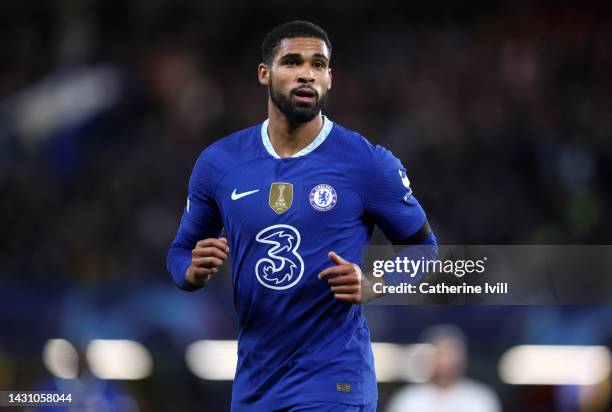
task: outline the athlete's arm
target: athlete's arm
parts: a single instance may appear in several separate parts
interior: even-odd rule
[[[414,196],[404,169],[400,161],[384,148],[377,146],[375,150],[375,161],[372,169],[376,172],[364,199],[366,212],[382,230],[387,238],[403,256],[416,260],[423,258],[432,260],[437,258],[437,241],[429,225],[424,211]],[[394,273],[387,273],[381,278],[375,278],[372,273],[364,273],[357,264],[347,261],[335,253],[330,251],[329,258],[335,265],[320,272],[319,278],[327,281],[336,299],[350,303],[363,303],[383,295],[374,291],[373,284],[378,283],[396,285],[406,280],[404,276],[399,276]],[[421,274],[410,279],[414,281],[419,280]]]
[[[413,194],[406,171],[401,162],[390,152],[379,145],[375,149],[374,164],[375,175],[369,187],[365,201],[366,212],[374,219],[375,224],[379,227],[401,256],[416,260],[423,258],[429,260],[437,259],[437,240],[428,222],[425,212]],[[384,275],[384,282],[389,285],[395,285],[408,280],[405,276],[390,273]],[[422,274],[411,278],[411,282],[418,281]]]
[[[199,158],[195,165],[190,179],[188,199],[177,234],[170,248],[167,258],[167,267],[178,287],[184,290],[190,291],[195,290],[205,285],[211,277],[226,260],[229,249],[225,238],[217,239],[223,227],[219,211],[213,195],[213,188],[205,151]]]

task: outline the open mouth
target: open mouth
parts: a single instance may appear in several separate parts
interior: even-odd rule
[[[300,102],[308,103],[312,103],[315,99],[317,95],[317,93],[312,89],[307,87],[303,87],[298,89],[293,93],[296,99]]]

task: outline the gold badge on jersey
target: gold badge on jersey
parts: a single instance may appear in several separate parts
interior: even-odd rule
[[[269,205],[277,214],[281,214],[287,211],[291,207],[293,199],[293,186],[291,183],[277,182],[271,185],[269,197]]]

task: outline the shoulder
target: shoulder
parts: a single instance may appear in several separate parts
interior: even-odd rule
[[[492,390],[487,386],[477,381],[468,378],[464,378],[458,385],[462,387],[464,391],[469,391],[475,393],[487,394],[492,393]]]
[[[345,175],[350,177],[351,184],[365,199],[373,182],[381,176],[391,175],[391,170],[395,173],[402,168],[401,163],[391,152],[382,146],[374,144],[365,136],[352,130],[348,129],[335,122],[324,150],[320,158],[324,163],[342,171]]]
[[[354,161],[365,160],[369,162],[374,163],[393,161],[398,161],[391,151],[380,145],[371,143],[369,139],[361,134],[352,130],[348,129],[337,123],[334,123],[334,127],[332,131],[336,134],[334,141],[335,145],[334,149],[345,152],[350,154],[350,158]]]
[[[403,388],[393,396],[390,402],[388,411],[392,412],[410,410],[418,410],[427,409],[428,401],[431,398],[432,390],[430,386],[426,384],[412,384]]]
[[[332,131],[335,137],[333,140],[336,145],[342,146],[352,151],[357,151],[359,154],[372,156],[376,146],[371,143],[368,139],[359,133],[349,129],[335,122]]]
[[[219,139],[214,142],[204,149],[197,158],[194,170],[194,174],[199,174],[204,173],[212,180],[221,175],[236,165],[255,158],[260,154],[259,141],[261,129],[261,123],[256,125],[240,130]]]
[[[471,379],[465,378],[458,384],[463,392],[468,398],[491,405],[495,405],[499,402],[496,394],[491,388],[486,385]]]
[[[235,157],[241,154],[252,154],[258,146],[259,141],[257,139],[261,131],[261,123],[232,133],[215,141],[203,150],[199,157],[205,160],[219,160],[219,156],[221,156],[221,160],[226,160],[225,157]]]
[[[462,388],[466,391],[479,392],[483,393],[487,393],[491,392],[488,386],[469,378],[464,378],[456,385]]]

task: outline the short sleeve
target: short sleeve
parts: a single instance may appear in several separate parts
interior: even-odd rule
[[[425,212],[413,194],[406,171],[400,160],[389,151],[381,146],[376,146],[374,150],[373,166],[374,176],[369,184],[364,202],[366,211],[373,219],[375,223],[392,243],[398,243],[410,238],[422,229],[427,223]]]

